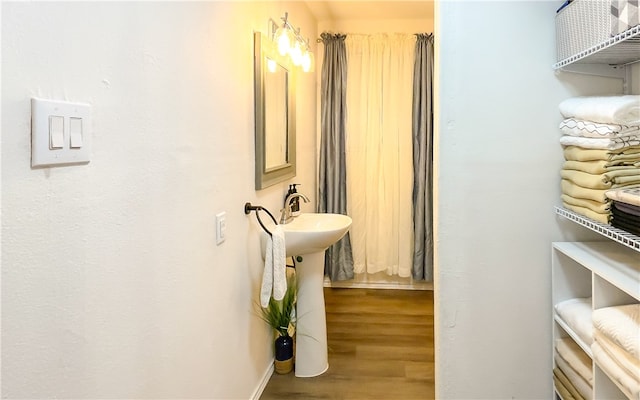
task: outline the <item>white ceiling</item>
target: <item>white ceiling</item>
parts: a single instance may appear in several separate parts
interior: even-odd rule
[[[315,16],[318,21],[337,20],[372,19],[433,19],[433,1],[416,0],[412,1],[388,0],[358,0],[354,1],[334,0],[305,0],[308,7]]]

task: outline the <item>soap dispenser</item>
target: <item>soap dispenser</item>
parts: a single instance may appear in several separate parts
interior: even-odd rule
[[[285,195],[285,202],[287,198],[290,194],[291,194],[293,189],[292,190],[292,185],[289,185],[289,188],[286,194]]]
[[[299,197],[297,197],[292,200],[291,209],[291,215],[294,216],[299,216],[300,214],[300,208]],[[290,194],[298,193],[297,192],[296,186],[300,184],[293,184],[291,185],[290,186]]]
[[[291,206],[290,204],[286,204],[286,202],[291,194],[294,193],[292,185],[289,185],[289,188],[284,197],[285,204],[285,207],[290,207],[290,210],[294,209],[293,208],[293,200],[291,200]]]

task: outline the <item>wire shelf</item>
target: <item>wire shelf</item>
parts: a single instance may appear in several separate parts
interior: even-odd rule
[[[600,223],[562,207],[556,207],[556,214],[557,214],[579,224],[623,245],[640,252],[640,237],[637,236],[625,231],[614,227],[610,225]]]
[[[595,64],[624,65],[636,62],[640,59],[640,25],[637,25],[590,48],[557,62],[553,67],[556,70],[574,63]]]

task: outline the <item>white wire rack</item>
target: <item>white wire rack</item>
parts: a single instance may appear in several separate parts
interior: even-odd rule
[[[624,65],[636,62],[640,59],[640,24],[625,31],[583,51],[559,61],[553,67],[555,70],[560,69],[574,63],[587,64],[597,64]]]
[[[600,223],[562,207],[556,207],[556,213],[561,216],[566,218],[598,233],[608,238],[624,245],[630,248],[640,252],[640,237],[637,236],[625,231],[614,227],[610,225]]]

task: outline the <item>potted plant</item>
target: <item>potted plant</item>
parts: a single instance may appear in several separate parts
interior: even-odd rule
[[[295,274],[289,274],[287,278],[287,289],[283,299],[278,301],[271,297],[267,308],[260,308],[260,316],[267,324],[273,328],[277,336],[275,340],[275,371],[279,374],[285,374],[290,373],[293,369],[294,343],[292,336],[295,331],[295,308],[297,297],[297,287]]]

